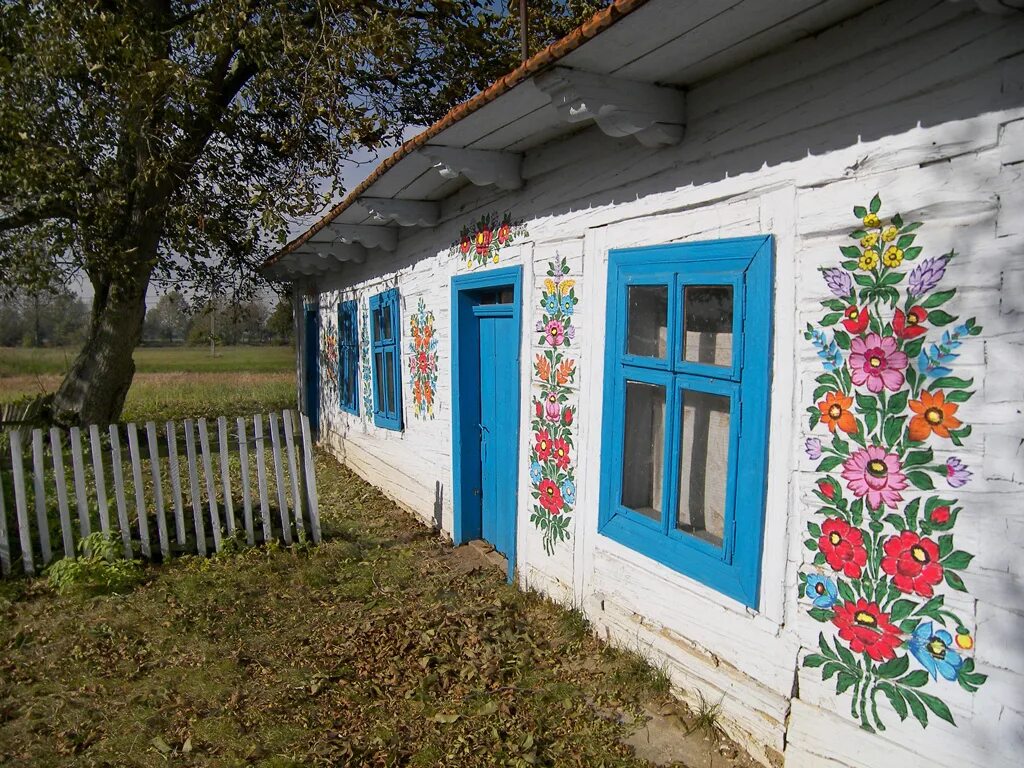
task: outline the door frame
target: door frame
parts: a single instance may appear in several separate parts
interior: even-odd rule
[[[522,265],[452,277],[451,281],[452,395],[452,445],[454,518],[452,535],[454,544],[459,545],[482,535],[481,497],[473,494],[474,485],[479,486],[482,461],[477,421],[474,417],[464,418],[463,409],[468,413],[479,413],[480,397],[479,364],[479,335],[477,319],[473,311],[475,294],[486,289],[512,286],[513,291],[512,318],[516,333],[514,367],[517,384],[513,401],[509,404],[515,414],[513,434],[508,437],[514,442],[516,458],[511,545],[508,555],[508,582],[512,582],[516,565],[518,525],[518,469],[521,389],[522,295]]]

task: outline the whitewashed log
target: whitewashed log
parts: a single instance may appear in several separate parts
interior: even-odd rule
[[[45,479],[43,432],[39,429],[34,429],[32,435],[34,502],[43,565],[48,564],[52,558],[52,553],[49,535],[49,527],[46,505],[44,477]]]
[[[0,573],[5,576],[9,575],[11,571],[10,548],[7,520],[6,501],[4,496],[3,473],[0,471]]]
[[[70,518],[65,471],[63,459],[63,448],[59,430],[54,427],[49,430],[50,443],[55,485],[57,495],[63,545],[65,557],[71,558],[75,557],[75,547]]]
[[[85,468],[82,448],[81,431],[79,427],[71,427],[69,440],[71,447],[74,482],[81,537],[85,538],[91,534],[91,524],[88,501],[88,490],[85,478]]]
[[[252,508],[252,497],[250,485],[249,462],[248,449],[246,435],[245,420],[239,416],[236,421],[236,426],[238,438],[243,501],[243,514],[247,544],[252,547],[255,543]]]
[[[127,512],[120,438],[117,426],[112,424],[109,428],[112,470],[119,526],[126,558],[131,559],[134,555],[130,529]]]
[[[197,421],[203,464],[203,472],[207,491],[210,519],[215,549],[218,553],[222,548],[221,526],[216,496],[215,477],[212,466],[212,460],[209,442],[209,437],[205,418],[201,418]]]
[[[235,526],[232,492],[230,480],[227,424],[226,417],[222,416],[217,419],[218,431],[218,440],[221,477],[223,487],[226,530],[229,537],[234,536]]]
[[[290,526],[280,445],[280,440],[277,414],[271,413],[269,417],[273,457],[282,532],[282,537],[287,545],[292,543],[292,538]]]
[[[184,422],[186,445],[186,456],[189,475],[191,500],[193,515],[193,522],[198,554],[205,556],[207,553],[205,527],[202,512],[202,506],[197,467],[197,458],[195,442],[195,424],[193,420],[187,418]]]
[[[25,481],[22,436],[20,430],[13,430],[10,434],[10,442],[12,458],[12,477],[14,485],[16,512],[22,556],[23,568],[26,574],[31,575],[35,572]]]
[[[102,445],[98,426],[94,424],[89,427],[90,439],[90,446],[101,532],[106,535],[110,535],[110,523],[105,481],[105,474],[103,459]]]
[[[263,423],[261,415],[254,415],[254,445],[257,463],[257,476],[261,513],[262,526],[264,542],[269,542],[271,535],[271,528],[267,478],[265,456],[266,447],[263,432]]]
[[[165,511],[160,465],[160,461],[157,430],[155,423],[151,421],[146,424],[148,448],[154,487],[153,491],[158,533],[158,538],[162,557],[166,559],[170,554],[170,546],[168,529]]]
[[[180,468],[177,448],[176,427],[173,421],[168,421],[165,426],[168,451],[168,457],[175,525],[176,541],[179,546],[185,546],[186,536],[184,518],[184,509],[180,473]]]
[[[300,419],[302,433],[306,490],[313,541],[319,545],[321,539],[321,530],[318,507],[318,501],[311,431],[308,416],[302,412]]]
[[[294,430],[291,410],[285,410],[282,415],[283,420],[287,455],[296,531],[301,540],[305,533],[303,514],[303,503],[299,488],[298,475],[298,469],[295,452]]]
[[[142,458],[139,447],[137,426],[132,422],[127,425],[128,432],[129,450],[131,459],[136,510],[138,521],[138,527],[140,538],[140,547],[142,555],[147,559],[151,557],[151,550],[149,536],[149,531],[144,492],[142,466]]]

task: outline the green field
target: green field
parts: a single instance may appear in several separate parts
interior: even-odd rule
[[[213,357],[206,347],[163,347],[141,348],[135,351],[137,371],[127,398],[122,417],[124,421],[137,421],[244,415],[296,407],[295,352],[291,346],[221,347]],[[0,403],[16,401],[54,391],[75,354],[73,349],[40,349],[0,348]]]

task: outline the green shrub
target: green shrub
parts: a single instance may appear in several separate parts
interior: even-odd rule
[[[126,559],[122,556],[119,542],[110,534],[94,532],[78,543],[79,558],[65,558],[55,561],[47,570],[49,584],[60,594],[76,594],[95,595],[128,592],[143,580],[143,570],[138,561]]]

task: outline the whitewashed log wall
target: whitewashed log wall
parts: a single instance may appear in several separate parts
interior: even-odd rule
[[[322,437],[347,464],[424,520],[452,530],[450,279],[467,267],[447,252],[463,225],[494,209],[527,220],[529,240],[502,251],[500,266],[524,264],[518,569],[523,584],[583,608],[602,636],[642,652],[669,670],[683,698],[721,700],[723,725],[767,764],[868,766],[895,765],[976,766],[1015,765],[1024,751],[1024,557],[1024,259],[1024,18],[983,15],[972,3],[905,0],[884,3],[853,20],[691,89],[686,139],[677,147],[655,151],[590,130],[528,154],[523,167],[527,186],[516,194],[471,186],[443,203],[443,223],[433,230],[403,232],[399,250],[320,281],[324,319],[342,298],[360,300],[394,285],[401,289],[403,352],[408,355],[408,318],[421,297],[435,316],[440,342],[440,372],[434,420],[414,420],[404,387],[405,431],[377,430],[369,415],[341,414],[332,391],[321,406]],[[965,408],[975,428],[961,455],[978,471],[962,501],[973,521],[961,524],[963,545],[978,555],[968,571],[971,600],[964,610],[976,623],[976,665],[990,678],[977,696],[954,690],[949,697],[959,728],[935,721],[925,731],[912,719],[871,736],[843,715],[847,704],[799,661],[816,642],[818,627],[798,606],[797,572],[803,560],[802,535],[813,508],[811,467],[803,457],[804,416],[819,364],[800,331],[819,315],[825,287],[817,270],[846,240],[853,207],[878,191],[887,209],[927,223],[921,240],[931,254],[959,251],[946,279],[958,288],[956,314],[976,317],[986,330],[981,340],[964,348],[963,363],[979,392]],[[774,357],[767,515],[759,612],[744,607],[597,534],[607,252],[608,248],[772,233],[776,239]],[[530,369],[540,282],[554,253],[567,257],[578,275],[578,504],[571,539],[548,557],[529,521]]]

